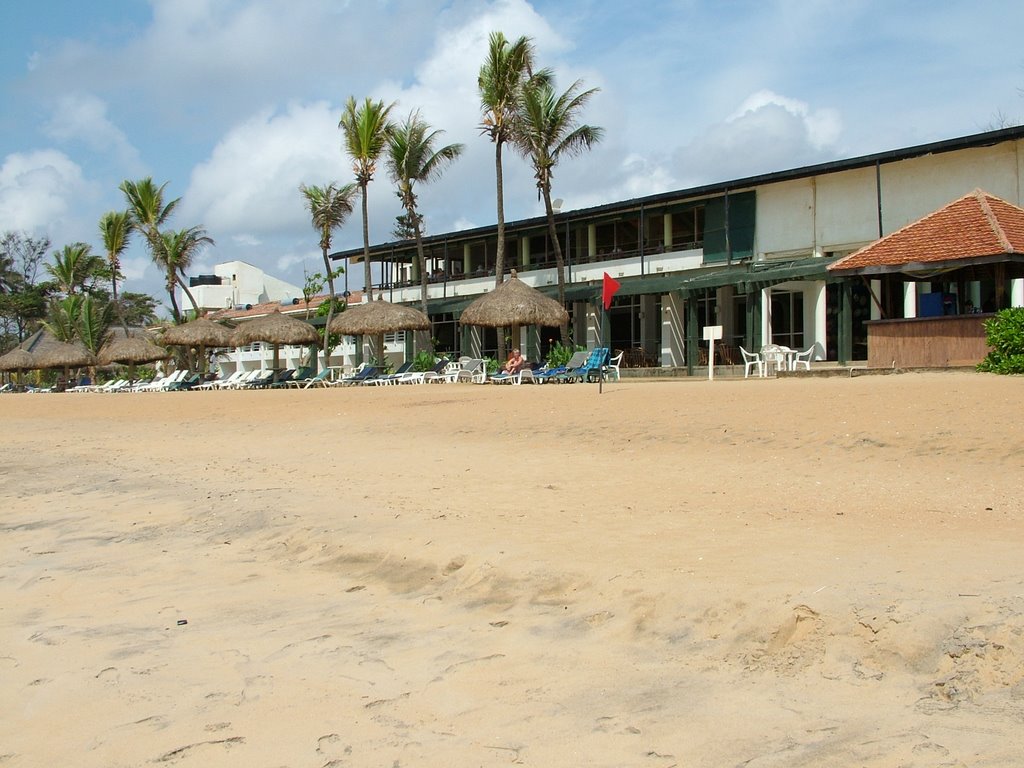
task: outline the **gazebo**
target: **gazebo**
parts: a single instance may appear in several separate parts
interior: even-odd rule
[[[860,277],[868,285],[878,318],[867,323],[869,368],[949,367],[975,365],[985,357],[987,349],[982,321],[988,314],[1011,305],[1010,280],[1024,278],[1024,209],[979,189],[827,266],[830,275]]]

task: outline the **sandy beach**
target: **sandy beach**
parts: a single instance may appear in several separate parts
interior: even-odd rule
[[[746,766],[1017,766],[1024,760],[1024,430],[1021,423],[1022,379],[952,372],[822,379],[626,381],[605,385],[483,386],[466,384],[295,391],[0,396],[3,435],[0,500],[0,767],[229,766]]]

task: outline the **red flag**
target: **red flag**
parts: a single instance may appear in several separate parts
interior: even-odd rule
[[[606,271],[603,276],[603,289],[602,293],[604,309],[606,310],[610,309],[613,297],[620,287],[620,282],[611,277]]]

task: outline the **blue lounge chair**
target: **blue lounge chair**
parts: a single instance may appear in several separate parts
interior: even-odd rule
[[[610,349],[606,347],[595,347],[589,354],[585,362],[577,368],[570,368],[567,372],[566,377],[566,381],[578,381],[583,382],[592,380],[601,374],[602,369],[607,363],[609,356]]]

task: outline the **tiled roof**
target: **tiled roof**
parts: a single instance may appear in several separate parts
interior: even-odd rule
[[[292,314],[300,312],[305,313],[307,305],[303,299],[298,299],[297,303],[283,305],[278,301],[253,304],[249,309],[227,309],[210,312],[206,316],[214,320],[243,320],[265,315],[277,310],[285,314]],[[311,297],[309,304],[309,312],[313,312],[326,300],[327,294]],[[361,303],[363,295],[361,291],[353,291],[349,299],[351,303]]]
[[[1024,254],[1024,209],[977,189],[963,197],[932,213],[829,265],[829,271],[870,270],[874,268],[897,267],[907,265],[937,266],[941,263],[954,262],[1008,254]]]

